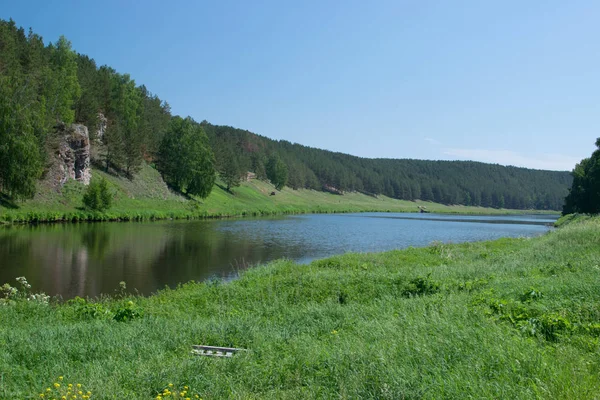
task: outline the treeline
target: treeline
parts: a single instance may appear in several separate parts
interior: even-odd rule
[[[13,22],[0,20],[0,191],[16,198],[33,197],[37,181],[48,167],[50,156],[57,148],[59,125],[77,122],[87,125],[92,136],[100,131],[102,137],[92,137],[94,159],[98,166],[110,172],[125,174],[133,178],[144,160],[155,166],[174,189],[204,197],[210,193],[218,172],[228,191],[237,186],[250,170],[260,179],[268,179],[279,189],[286,185],[294,189],[302,188],[328,191],[341,194],[348,191],[358,191],[372,195],[383,194],[392,198],[429,200],[441,203],[522,209],[561,209],[572,178],[567,172],[542,171],[472,162],[375,159],[367,159],[269,139],[247,131],[171,115],[169,104],[129,77],[107,66],[97,66],[94,60],[72,50],[69,42],[62,36],[57,42],[45,45],[41,37],[31,31],[27,33]]]
[[[394,198],[409,200],[419,199],[446,204],[460,204],[477,206],[522,209],[543,209],[560,210],[572,179],[568,172],[544,171],[466,161],[432,161],[405,159],[369,159],[309,147],[284,141],[275,141],[248,131],[225,126],[214,126],[203,120],[202,125],[210,140],[215,153],[217,165],[225,165],[235,158],[235,164],[240,166],[240,173],[253,170],[259,178],[267,176],[267,166],[273,157],[278,157],[287,165],[288,173],[287,185],[293,188],[303,188],[341,193],[348,191],[358,191],[373,195],[382,194]]]
[[[589,158],[584,159],[578,163],[572,172],[573,182],[563,208],[563,215],[574,213],[583,213],[596,214],[600,213],[600,137],[595,141],[596,149]]]

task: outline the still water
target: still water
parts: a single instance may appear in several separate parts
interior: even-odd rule
[[[315,259],[348,252],[373,252],[427,245],[434,241],[453,242],[488,240],[503,237],[530,237],[545,233],[556,219],[554,215],[474,216],[391,213],[362,213],[358,214],[336,214],[304,215],[262,219],[191,221],[171,221],[140,223],[105,223],[49,225],[10,227],[0,229],[0,284],[7,282],[14,284],[17,276],[25,276],[33,286],[34,290],[69,298],[77,296],[97,296],[102,293],[114,293],[121,281],[125,281],[129,289],[135,289],[142,294],[149,294],[161,288],[192,280],[200,281],[212,277],[233,277],[240,269],[284,257],[304,263]]]

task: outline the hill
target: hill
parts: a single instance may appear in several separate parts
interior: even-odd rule
[[[92,57],[74,52],[65,36],[46,46],[41,37],[30,30],[28,34],[13,21],[0,21],[0,157],[0,204],[26,209],[31,206],[55,203],[57,212],[68,205],[73,209],[71,196],[75,186],[65,183],[71,177],[89,182],[89,164],[95,167],[96,175],[130,179],[116,186],[117,194],[125,187],[135,187],[145,197],[166,203],[153,209],[179,210],[185,199],[209,196],[218,177],[230,194],[244,189],[235,189],[250,173],[259,179],[271,181],[278,190],[287,187],[344,195],[337,202],[351,204],[349,194],[361,193],[366,196],[412,201],[418,200],[449,205],[519,209],[560,210],[572,180],[568,172],[544,171],[472,162],[378,159],[367,159],[267,138],[248,131],[172,115],[168,103],[138,84],[127,74],[119,73],[109,66],[97,66]],[[146,186],[146,164],[155,166],[156,187]],[[57,157],[77,170],[66,175]],[[50,176],[60,183],[60,187],[48,186],[43,182]],[[132,195],[118,197],[127,204]],[[300,208],[314,210],[316,203]],[[33,197],[38,200],[27,203],[21,201]],[[200,213],[213,215],[210,210],[203,209]],[[254,210],[262,206],[250,205]]]

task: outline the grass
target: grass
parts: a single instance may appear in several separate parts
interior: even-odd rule
[[[307,213],[328,213],[373,211],[396,212],[417,212],[420,205],[432,212],[466,214],[497,214],[520,213],[524,211],[454,205],[450,206],[422,201],[407,201],[394,199],[383,196],[373,197],[358,193],[348,193],[342,196],[311,190],[293,190],[287,187],[279,192],[269,183],[258,180],[244,182],[231,193],[216,185],[207,199],[191,199],[170,191],[162,180],[159,173],[148,165],[144,165],[140,172],[132,180],[107,174],[97,169],[93,169],[93,175],[106,178],[110,183],[115,196],[114,206],[105,213],[87,211],[83,209],[82,198],[85,188],[82,184],[70,180],[59,192],[46,183],[40,183],[35,198],[20,204],[15,204],[4,197],[0,197],[0,223],[76,222],[81,221],[138,220],[231,217]]]
[[[190,283],[146,297],[119,297],[44,303],[22,300],[0,307],[0,399],[32,399],[62,375],[67,382],[78,382],[93,393],[92,399],[152,399],[172,384],[179,389],[185,386],[205,399],[278,399],[319,398],[368,399],[499,398],[522,399],[598,399],[600,388],[600,218],[588,218],[536,238],[459,244],[441,244],[376,254],[349,254],[300,265],[284,260],[247,270],[237,280]],[[190,355],[192,344],[238,347],[251,350],[229,360]]]

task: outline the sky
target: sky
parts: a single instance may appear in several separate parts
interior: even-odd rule
[[[172,113],[244,129],[272,138],[370,158],[399,158],[457,160],[471,160],[541,169],[570,170],[584,157],[589,157],[600,134],[600,41],[600,1],[486,1],[342,0],[264,1],[106,0],[102,1],[0,0],[0,16],[43,36],[46,42],[55,42],[61,34],[71,41],[75,50],[130,76],[171,105]]]

